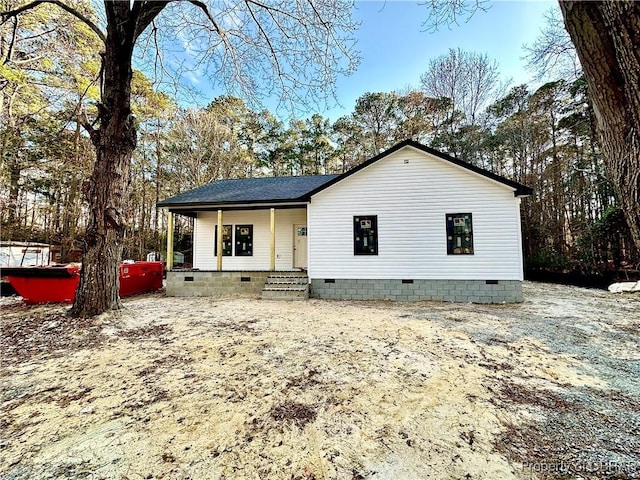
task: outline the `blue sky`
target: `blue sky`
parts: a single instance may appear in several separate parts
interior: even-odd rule
[[[337,83],[338,106],[318,112],[334,121],[341,116],[352,112],[357,98],[368,92],[386,92],[419,86],[421,74],[427,70],[429,61],[447,53],[451,49],[461,48],[466,51],[487,54],[490,60],[498,61],[502,82],[511,79],[513,85],[532,82],[533,73],[526,70],[524,44],[533,44],[545,23],[544,15],[554,7],[559,12],[556,0],[491,0],[486,2],[487,11],[478,11],[469,19],[451,27],[443,26],[432,34],[424,24],[428,17],[428,7],[416,1],[402,0],[372,1],[356,1],[353,17],[362,24],[356,34],[358,41],[356,48],[361,52],[361,63],[357,71],[350,76],[340,78]],[[182,78],[201,90],[204,84],[195,72],[185,74]],[[225,92],[204,91],[201,105],[206,105],[216,96]],[[287,116],[287,112],[277,112],[275,101],[272,106],[267,101],[264,106],[276,114]],[[317,112],[309,110],[307,117]]]
[[[321,113],[335,120],[338,116],[351,112],[358,97],[367,92],[400,90],[407,86],[418,87],[421,74],[426,71],[429,61],[456,48],[486,54],[499,63],[502,80],[512,79],[514,84],[529,83],[533,76],[526,68],[523,46],[534,42],[544,24],[544,14],[558,3],[554,1],[492,1],[487,4],[490,8],[485,12],[479,11],[467,22],[451,28],[444,26],[434,33],[429,33],[423,24],[428,14],[425,6],[418,5],[415,1],[360,1],[356,3],[355,18],[363,22],[358,32],[358,47],[363,57],[358,72],[337,82],[338,98],[344,108],[337,107]]]

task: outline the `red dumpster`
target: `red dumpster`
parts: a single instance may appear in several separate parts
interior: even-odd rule
[[[80,269],[78,265],[61,266],[17,267],[3,268],[1,273],[7,276],[9,281],[19,295],[23,297],[23,301],[28,304],[47,303],[51,302],[62,303],[73,303],[80,276]]]
[[[156,290],[162,288],[162,283],[164,272],[163,262],[123,262],[120,267],[120,296],[123,297],[139,293]]]
[[[2,275],[7,277],[10,283],[27,304],[46,303],[73,303],[80,278],[80,268],[76,265],[66,265],[68,266],[38,267],[15,267],[2,269]],[[163,262],[123,262],[120,267],[119,275],[120,283],[120,297],[161,289],[164,272]]]

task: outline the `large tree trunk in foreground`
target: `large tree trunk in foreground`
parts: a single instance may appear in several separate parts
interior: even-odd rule
[[[565,21],[565,25],[579,56],[587,81],[596,119],[596,127],[610,178],[614,184],[618,198],[624,212],[635,245],[640,251],[640,2],[628,0],[597,2],[561,1],[560,5]]]
[[[130,104],[132,71],[131,61],[135,39],[134,30],[130,25],[128,2],[106,2],[108,26],[103,63],[104,69],[102,102],[99,108],[99,130],[90,130],[91,138],[97,153],[96,164],[85,191],[89,204],[90,216],[85,239],[86,244],[80,282],[71,314],[84,317],[95,315],[111,309],[121,308],[118,276],[123,246],[122,241],[126,226],[125,211],[128,194],[131,156],[136,144],[136,132]]]

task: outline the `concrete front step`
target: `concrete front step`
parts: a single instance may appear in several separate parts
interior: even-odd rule
[[[264,286],[275,285],[308,285],[308,278],[290,278],[288,279],[267,279]]]
[[[286,273],[280,272],[276,274],[270,274],[269,277],[274,278],[308,278],[307,274],[302,272],[298,272]]]
[[[275,278],[282,277],[304,277],[308,278],[308,276],[307,272],[303,271],[281,271],[279,272],[272,273],[268,276],[271,277]]]
[[[302,290],[306,290],[310,287],[305,284],[265,284],[262,290],[274,290],[285,291],[289,290],[294,291]]]
[[[303,300],[309,298],[309,291],[308,276],[303,272],[290,272],[285,273],[280,273],[269,275],[262,291],[262,299],[287,300]]]
[[[309,293],[307,289],[303,291],[295,291],[273,290],[262,290],[262,298],[268,300],[307,300],[309,297]]]

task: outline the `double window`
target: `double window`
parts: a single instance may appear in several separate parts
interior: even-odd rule
[[[447,255],[474,254],[473,239],[472,213],[456,213],[454,214],[446,214],[447,242]]]
[[[376,215],[371,216],[354,216],[354,255],[378,255],[378,240],[377,217]]]
[[[235,230],[232,225],[224,225],[222,231],[223,231],[222,242],[222,256],[253,256],[253,225],[235,225]],[[214,255],[218,256],[218,225],[215,226],[214,251]],[[233,238],[233,234],[235,234],[235,244]]]

